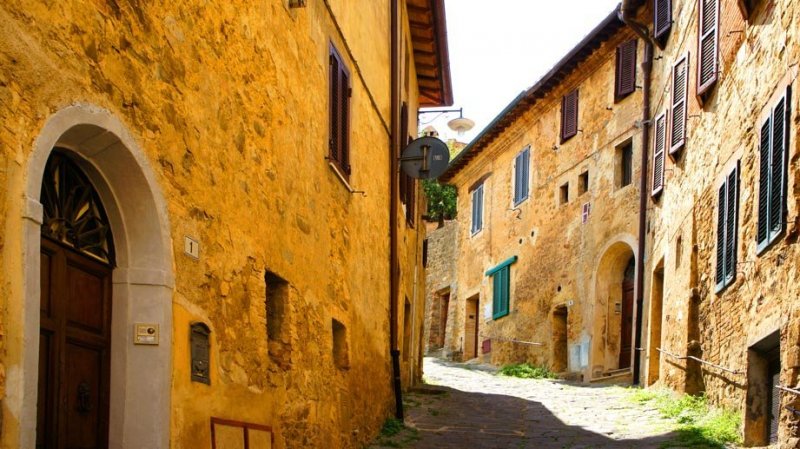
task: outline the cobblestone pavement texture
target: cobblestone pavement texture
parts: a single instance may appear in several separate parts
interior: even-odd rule
[[[562,381],[521,379],[494,375],[493,368],[483,365],[458,364],[430,358],[425,358],[425,378],[428,383],[439,387],[426,387],[406,394],[406,425],[412,429],[383,444],[376,444],[371,448],[398,447],[413,449],[519,449],[657,448],[674,437],[672,423],[660,417],[658,411],[646,404],[639,404],[627,398],[632,394],[628,389],[616,386],[590,386]]]

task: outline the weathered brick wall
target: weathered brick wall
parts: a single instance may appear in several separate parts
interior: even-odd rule
[[[389,10],[388,1],[362,2],[357,10],[341,0],[315,1],[300,9],[288,9],[286,1],[253,2],[150,2],[128,1],[47,3],[28,0],[9,0],[0,6],[0,186],[0,264],[4,267],[0,292],[1,309],[21,297],[19,242],[7,240],[20,234],[27,159],[43,123],[52,113],[76,102],[98,105],[121,120],[145,152],[168,204],[174,259],[175,282],[173,326],[172,448],[209,448],[209,415],[272,425],[276,430],[276,447],[358,447],[370,438],[393,407],[389,353],[388,230]],[[328,44],[336,45],[352,73],[352,187],[367,194],[351,194],[328,165]],[[268,269],[290,283],[287,320],[292,326],[282,338],[293,353],[278,364],[267,352],[264,274]],[[400,223],[401,296],[415,299],[416,355],[421,340],[423,275],[420,266],[423,232]],[[187,328],[196,319],[212,327],[212,386],[189,382]],[[347,328],[350,364],[347,370],[335,368],[332,355],[331,319],[341,321]],[[19,372],[19,353],[3,349],[0,373],[0,399],[5,369]],[[194,236],[201,244],[200,261],[183,256],[183,236]],[[3,447],[8,447],[17,431],[17,418],[4,413]],[[413,71],[403,93],[416,117],[416,86]],[[420,368],[413,356],[404,365],[404,380],[408,382]],[[0,319],[0,341],[8,318]]]
[[[664,194],[649,207],[648,273],[663,262],[664,276],[663,332],[648,343],[648,358],[658,358],[657,344],[679,355],[687,353],[743,373],[738,375],[661,356],[659,373],[663,383],[682,391],[705,391],[713,402],[744,412],[746,440],[752,436],[754,417],[747,412],[748,380],[748,348],[777,329],[781,335],[781,384],[796,385],[798,372],[797,340],[798,330],[796,262],[798,256],[796,244],[798,205],[798,104],[796,94],[792,100],[788,180],[788,230],[775,246],[759,256],[756,251],[759,166],[759,132],[764,112],[775,104],[775,95],[797,87],[797,66],[799,58],[800,8],[795,1],[783,0],[761,0],[748,21],[735,1],[722,1],[720,20],[720,57],[719,80],[704,104],[696,97],[698,2],[693,0],[673,1],[675,22],[664,50],[656,50],[653,85],[654,115],[664,111],[670,95],[670,67],[678,56],[690,53],[689,109],[687,144],[681,157],[668,162]],[[719,293],[715,292],[717,189],[738,160],[740,167],[736,281]],[[784,411],[780,436],[783,442],[797,433],[797,418]],[[647,274],[647,291],[651,290],[651,274]],[[784,406],[794,398],[786,397]]]
[[[455,325],[450,311],[457,307],[452,296],[456,289],[455,280],[455,270],[457,262],[456,239],[458,229],[456,220],[448,220],[440,229],[433,223],[434,229],[427,231],[427,248],[428,246],[426,273],[425,336],[424,341],[426,354],[443,348],[442,343],[447,346],[447,336],[452,334]],[[442,304],[442,297],[445,293],[451,295],[448,310],[444,310]],[[447,313],[446,329],[441,329],[442,313]],[[448,355],[445,350],[444,356]]]
[[[637,92],[616,104],[614,100],[615,50],[617,45],[633,37],[631,31],[623,30],[606,42],[553,90],[521,116],[454,177],[452,183],[458,186],[459,255],[456,323],[464,323],[464,300],[478,293],[481,303],[479,318],[481,339],[493,337],[491,361],[497,364],[525,361],[551,366],[554,352],[562,349],[553,347],[553,313],[557,306],[567,306],[569,370],[591,375],[593,365],[600,373],[614,368],[618,354],[619,322],[608,299],[621,289],[621,272],[635,249],[638,202],[638,178],[641,141],[637,120],[641,120],[641,91]],[[510,315],[492,321],[492,281],[484,273],[498,263],[514,255],[520,259],[511,266]],[[512,184],[514,158],[526,145],[531,145],[531,197],[514,209]],[[576,87],[580,89],[578,135],[562,144],[559,139],[561,97]],[[484,229],[474,236],[470,236],[471,206],[470,187],[486,174]],[[617,161],[617,147],[629,140],[633,143],[633,184],[620,188]],[[590,190],[578,196],[578,176],[588,169]],[[569,204],[559,205],[559,186],[569,182]],[[591,214],[586,224],[582,223],[582,205],[591,203]],[[500,339],[513,339],[544,344],[535,346],[504,342]],[[603,272],[598,267],[603,259],[609,268]],[[454,336],[463,337],[464,329],[454,330]],[[637,45],[641,61],[643,46]]]

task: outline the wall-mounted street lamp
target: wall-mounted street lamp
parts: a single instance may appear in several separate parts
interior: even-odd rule
[[[459,136],[472,129],[475,124],[473,120],[463,117],[463,108],[459,108],[457,109],[438,109],[422,110],[418,112],[418,116],[425,114],[437,114],[435,117],[425,122],[420,121],[420,125],[426,125],[437,119],[444,114],[458,112],[460,117],[448,121],[448,127],[452,130],[457,132]]]

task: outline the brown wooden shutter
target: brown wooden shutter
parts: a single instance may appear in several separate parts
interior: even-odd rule
[[[718,79],[719,15],[719,0],[698,0],[699,4],[700,16],[699,25],[697,94],[702,95],[708,92]]]
[[[637,46],[637,40],[633,39],[618,46],[616,50],[615,98],[617,102],[635,91],[636,83],[636,68]]]
[[[339,133],[340,113],[340,94],[339,90],[340,83],[339,79],[340,69],[340,61],[332,48],[329,57],[329,107],[329,159],[335,162],[339,162],[339,147],[340,137]]]
[[[561,120],[561,141],[563,142],[576,135],[578,130],[578,90],[576,89],[562,97]]]
[[[404,102],[401,107],[400,116],[400,145],[399,150],[401,153],[405,146],[404,142],[408,133],[408,111],[407,104]],[[408,177],[405,172],[401,169],[399,183],[400,184],[399,191],[400,200],[402,204],[407,204],[407,189]],[[396,156],[397,157],[401,156],[399,152]]]
[[[341,140],[340,147],[340,163],[341,167],[347,175],[351,174],[350,159],[350,150],[349,146],[350,142],[349,136],[350,132],[350,100],[351,92],[349,74],[346,70],[343,65],[340,65],[340,94],[341,98],[340,103],[341,112],[340,119],[341,120],[340,127]]]
[[[666,38],[671,28],[672,22],[672,0],[654,0],[654,29],[653,33],[655,39],[662,41]]]
[[[674,64],[672,72],[672,84],[670,118],[670,133],[669,154],[676,155],[685,145],[686,138],[688,82],[689,64],[688,54],[682,57]]]
[[[653,160],[652,196],[656,197],[662,192],[664,185],[664,175],[666,136],[666,116],[664,112],[655,119],[655,126],[653,150],[654,151]]]

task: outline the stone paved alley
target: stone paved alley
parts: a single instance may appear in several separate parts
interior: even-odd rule
[[[616,386],[588,386],[560,381],[521,379],[495,375],[491,367],[447,362],[437,359],[425,358],[425,380],[433,386],[405,394],[407,430],[391,439],[381,438],[371,449],[398,447],[413,449],[494,449],[658,448],[675,438],[674,423],[662,418],[653,407],[630,400],[632,390]]]

